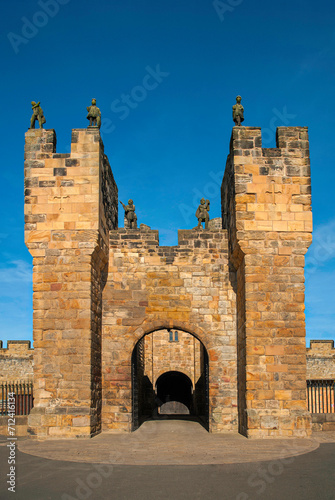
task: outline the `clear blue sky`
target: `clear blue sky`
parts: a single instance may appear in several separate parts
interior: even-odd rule
[[[314,242],[308,253],[306,292],[307,338],[335,338],[334,284],[335,280],[335,207],[334,131],[335,101],[334,97],[335,5],[328,0],[283,0],[279,2],[240,0],[207,1],[203,0],[141,0],[96,0],[14,0],[3,5],[1,18],[2,110],[1,142],[2,146],[0,256],[0,339],[32,339],[32,311],[31,258],[24,244],[23,189],[23,162],[24,134],[29,125],[32,100],[40,101],[47,120],[46,128],[55,128],[58,137],[57,152],[69,152],[72,128],[87,127],[86,108],[95,96],[104,119],[102,130],[105,146],[119,190],[119,199],[125,202],[132,196],[136,206],[139,221],[159,230],[161,244],[176,244],[177,228],[191,228],[196,224],[195,209],[202,195],[211,200],[211,218],[220,216],[220,186],[232,129],[231,108],[238,93],[242,95],[245,112],[245,125],[263,127],[263,147],[275,147],[274,125],[308,126],[310,133],[314,222]],[[156,81],[148,75],[159,72]]]

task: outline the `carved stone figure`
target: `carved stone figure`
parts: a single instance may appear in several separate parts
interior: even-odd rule
[[[125,211],[125,227],[129,228],[130,229],[137,229],[137,217],[135,213],[135,206],[132,199],[128,199],[128,205],[124,205],[120,200],[120,202],[123,207]]]
[[[44,116],[42,108],[40,106],[40,102],[37,103],[34,101],[31,102],[33,112],[30,123],[30,129],[35,129],[35,124],[36,120],[38,120],[40,128],[42,129],[43,128],[43,124],[47,122]]]
[[[100,130],[101,122],[101,114],[100,110],[96,105],[96,100],[94,97],[92,100],[92,105],[87,107],[87,109],[88,113],[87,118],[90,122],[90,126],[97,126]]]
[[[237,104],[233,105],[233,122],[234,120],[236,126],[241,126],[241,124],[244,120],[244,109],[242,105],[241,104],[241,96],[237,96],[236,99],[236,103]]]
[[[210,209],[210,204],[209,200],[205,200],[203,197],[200,201],[200,204],[195,214],[198,219],[198,224],[197,228],[199,229],[202,228],[202,222],[206,223],[205,224],[205,229],[208,229],[209,215],[208,213]]]

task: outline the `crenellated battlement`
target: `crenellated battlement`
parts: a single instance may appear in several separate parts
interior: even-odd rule
[[[31,250],[35,250],[33,243],[41,241],[71,241],[74,231],[98,231],[101,238],[107,244],[109,230],[118,226],[118,207],[117,203],[118,191],[98,129],[76,129],[72,130],[71,154],[56,154],[56,134],[54,130],[30,130],[26,133],[25,154],[25,218],[26,244]],[[49,231],[49,235],[40,232]]]
[[[230,152],[234,152],[238,155],[245,156],[260,157],[258,156],[271,157],[289,156],[296,157],[308,157],[309,150],[308,127],[278,127],[276,131],[276,148],[262,148],[262,132],[261,127],[242,127],[233,127],[230,145]],[[252,154],[248,154],[248,150],[253,150]]]
[[[4,342],[0,341],[0,382],[29,381],[33,379],[33,368],[34,350],[31,346],[31,341],[11,340],[7,340],[7,348],[2,348]]]
[[[307,379],[315,380],[322,379],[335,380],[335,355],[334,340],[311,340],[309,349],[307,347]]]
[[[310,357],[317,357],[334,358],[335,361],[335,355],[334,340],[311,340],[310,342],[310,346],[307,350],[307,356]]]
[[[25,355],[30,356],[33,354],[34,350],[31,346],[31,342],[30,341],[18,340],[8,340],[7,342],[7,346],[5,349],[3,346],[3,341],[0,341],[0,356],[6,356]]]
[[[248,254],[251,250],[247,240],[254,237],[253,231],[259,231],[264,234],[274,232],[290,232],[295,234],[303,240],[306,252],[312,240],[311,184],[308,133],[307,127],[278,127],[277,132],[277,148],[262,148],[261,129],[254,127],[233,127],[230,149],[222,185],[222,210],[223,226],[229,229],[231,253],[237,256],[240,250]],[[281,254],[291,255],[292,251],[293,241],[286,249],[282,247]]]

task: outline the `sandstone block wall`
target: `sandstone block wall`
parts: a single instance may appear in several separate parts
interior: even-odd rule
[[[0,382],[14,382],[18,381],[27,382],[33,380],[33,359],[34,349],[32,349],[30,341],[16,341],[8,340],[7,344],[7,348],[2,348],[3,342],[0,340]]]
[[[178,335],[178,341],[174,341],[176,330],[172,330],[173,336],[173,341],[169,341],[170,335],[168,330],[162,330],[144,336],[145,344],[145,352],[144,356],[145,362],[145,375],[148,377],[154,388],[158,378],[164,373],[171,371],[178,371],[183,373],[189,377],[194,388],[201,375],[200,358],[200,349],[201,343],[197,338],[190,334],[181,331],[177,331]]]
[[[29,130],[26,134],[25,157],[25,242],[33,258],[33,331],[35,352],[34,361],[35,400],[33,409],[29,417],[30,433],[42,437],[84,436],[100,431],[101,411],[101,294],[104,283],[102,273],[108,261],[109,230],[117,226],[117,189],[103,146],[98,129],[73,129],[70,154],[56,154],[56,136],[54,130]]]
[[[308,132],[306,127],[278,127],[277,132],[277,148],[262,149],[261,129],[253,127],[234,127],[222,187],[222,218],[228,231],[229,257],[237,272],[237,310],[238,376],[243,388],[239,402],[240,432],[252,437],[308,436],[310,432],[310,420],[306,403],[306,364],[304,298],[304,256],[311,242],[312,221]]]
[[[311,340],[309,349],[307,347],[307,379],[313,380],[326,379],[335,380],[335,357],[334,340]]]
[[[322,431],[325,432],[331,431],[335,431],[335,413],[315,413],[313,414],[312,415],[312,430],[318,432]]]
[[[15,436],[27,436],[28,430],[28,416],[16,416],[15,419]],[[10,437],[8,427],[8,417],[7,415],[5,416],[0,416],[0,435],[4,435]]]
[[[179,331],[179,342],[170,342],[168,330],[162,330],[145,336],[145,373],[154,385],[161,373],[172,370],[179,370],[186,374],[195,384],[200,375],[200,368],[198,360],[198,352],[200,354],[200,342],[192,335]],[[33,380],[33,367],[34,349],[29,341],[16,341],[8,340],[6,349],[1,346],[4,342],[0,341],[0,382],[29,381]],[[335,379],[335,352],[333,340],[311,340],[310,347],[306,348],[307,362],[307,380],[330,379]]]
[[[143,231],[119,229],[110,233],[110,257],[107,283],[103,293],[103,342],[102,346],[103,396],[103,428],[116,431],[131,431],[132,403],[131,356],[136,343],[146,334],[170,328],[189,333],[201,341],[208,352],[209,360],[209,426],[211,431],[237,430],[236,330],[235,290],[234,275],[229,272],[227,231],[221,229],[204,231],[188,230],[179,231],[179,245],[175,247],[159,247],[158,231],[150,230]]]
[[[306,403],[306,363],[304,297],[304,256],[311,242],[312,225],[308,139],[307,129],[302,127],[278,127],[276,148],[262,148],[260,128],[234,127],[222,187],[222,228],[217,220],[209,230],[179,230],[177,247],[160,247],[158,233],[143,226],[142,230],[117,229],[117,189],[97,128],[73,130],[70,154],[56,154],[56,136],[53,130],[29,130],[26,134],[25,159],[25,200],[26,244],[33,257],[34,359],[35,406],[29,417],[29,433],[42,437],[89,436],[103,429],[113,431],[130,431],[134,422],[135,392],[140,393],[139,379],[145,375],[145,337],[170,328],[194,336],[200,344],[199,392],[209,392],[199,404],[207,411],[210,432],[239,431],[250,437],[302,437],[310,435],[310,419]]]

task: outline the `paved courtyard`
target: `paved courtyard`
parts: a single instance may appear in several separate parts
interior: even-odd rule
[[[43,441],[25,440],[19,446],[20,451],[48,459],[81,462],[111,463],[117,465],[193,465],[239,463],[266,460],[275,460],[310,452],[319,447],[319,442],[314,439],[299,439],[249,440],[239,434],[209,434],[198,422],[178,420],[154,420],[145,422],[136,432],[123,434],[103,433],[91,439],[79,440],[63,440]]]
[[[103,434],[88,440],[66,440],[38,442],[30,439],[19,439],[16,448],[16,495],[7,491],[6,475],[9,471],[8,459],[9,451],[7,438],[1,436],[0,451],[1,482],[0,499],[14,498],[21,500],[71,500],[76,499],[149,500],[172,499],[241,500],[258,499],[333,500],[335,488],[334,472],[335,464],[335,433],[318,433],[308,440],[248,440],[239,435],[220,435],[208,434],[197,422],[173,421],[148,421],[134,433],[125,435]]]

